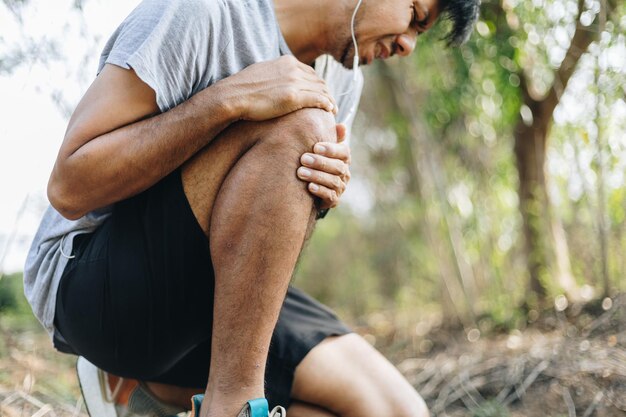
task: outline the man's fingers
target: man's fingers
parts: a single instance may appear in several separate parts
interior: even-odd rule
[[[332,208],[338,205],[339,201],[339,195],[333,190],[321,185],[314,183],[309,183],[308,188],[309,192],[313,195],[321,199],[319,206],[319,208],[323,209]]]
[[[341,159],[331,158],[320,155],[308,153],[306,153],[301,156],[300,162],[304,167],[335,175],[344,176],[348,175],[349,168],[348,164]]]
[[[286,105],[290,105],[297,104],[299,107],[293,110],[297,110],[303,108],[318,108],[334,113],[337,111],[337,107],[329,97],[317,92],[311,91],[302,91],[299,95],[296,103],[285,102]]]
[[[319,142],[314,146],[314,150],[315,154],[321,155],[330,158],[339,159],[349,164],[351,155],[349,146],[344,142],[337,143],[327,142]]]
[[[302,80],[309,85],[301,84],[300,88],[304,91],[313,91],[322,92],[328,96],[332,101],[336,108],[337,104],[326,83],[323,79],[319,78],[315,72],[311,74],[303,74]]]
[[[345,125],[340,123],[336,125],[337,141],[339,143],[343,142],[346,138],[347,129]]]
[[[333,190],[339,197],[345,190],[346,184],[340,175],[335,175],[325,172],[307,168],[305,167],[300,167],[297,172],[298,177],[302,180],[320,185]]]
[[[309,65],[305,64],[302,62],[298,60],[297,59],[297,63],[296,63],[299,68],[308,73],[315,75],[317,75],[314,68]]]
[[[323,97],[330,102],[333,107],[333,112],[335,115],[338,110],[338,107],[334,98],[325,87],[321,90],[312,88],[303,88],[299,90],[299,94],[292,97],[292,99],[302,104],[302,98],[307,99],[313,95],[319,95]],[[302,106],[305,107],[310,107],[308,106]]]

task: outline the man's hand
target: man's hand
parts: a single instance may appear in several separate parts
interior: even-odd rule
[[[306,153],[301,156],[301,162],[302,166],[297,171],[298,176],[301,180],[309,182],[308,187],[309,192],[321,200],[319,206],[320,209],[331,208],[337,206],[341,195],[343,194],[350,179],[350,173],[349,166],[351,162],[351,157],[349,145],[344,142],[346,129],[344,125],[338,123],[337,128],[338,143],[326,142],[322,142],[318,143],[314,146],[313,153]]]
[[[337,105],[326,85],[325,81],[318,77],[313,68],[299,61],[291,55],[286,55],[274,60],[253,64],[238,73],[224,79],[216,84],[227,88],[220,88],[227,96],[223,101],[233,108],[239,119],[253,121],[262,121],[282,116],[304,108],[319,108],[336,114]]]

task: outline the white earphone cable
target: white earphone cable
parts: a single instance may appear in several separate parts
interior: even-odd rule
[[[357,4],[353,12],[351,19],[351,35],[353,43],[354,49],[353,65],[352,69],[353,73],[353,79],[350,88],[346,91],[338,95],[340,97],[348,94],[353,91],[356,85],[358,79],[359,57],[358,44],[356,39],[355,30],[355,22],[357,13],[362,3],[362,0],[358,0]]]
[[[355,53],[353,60],[353,70],[358,70],[359,59],[358,46],[355,33],[355,21],[357,13],[362,3],[362,0],[358,0],[357,4],[353,12],[351,20],[351,34],[354,47]]]

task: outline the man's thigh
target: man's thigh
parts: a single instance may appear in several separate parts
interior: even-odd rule
[[[213,271],[208,243],[191,210],[183,192],[180,171],[177,170],[146,191],[116,204],[110,217],[92,234],[82,235],[75,239],[74,258],[68,264],[61,280],[58,293],[55,326],[75,353],[85,357],[104,370],[120,376],[149,379],[166,371],[190,349],[210,336],[212,319],[213,292]]]
[[[342,336],[329,338],[321,343],[308,354],[296,369],[292,395],[293,400],[317,406],[341,417],[366,417],[370,416],[389,417],[427,417],[428,413],[424,402],[413,388],[392,364],[360,336],[353,333]]]

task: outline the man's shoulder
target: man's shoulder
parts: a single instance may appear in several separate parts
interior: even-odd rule
[[[215,12],[222,16],[227,16],[232,18],[242,13],[252,16],[260,12],[264,15],[269,9],[273,10],[273,3],[269,0],[246,1],[238,0],[144,0],[144,4],[163,10],[173,11],[189,15],[204,16],[210,15],[212,17],[216,17]]]
[[[223,0],[143,0],[131,14],[130,14],[122,25],[134,22],[157,22],[161,23],[168,22],[179,22],[182,24],[192,25],[195,23],[202,23],[207,24],[222,17],[227,6]]]
[[[191,18],[194,20],[204,20],[205,18],[216,17],[220,16],[225,6],[224,2],[221,0],[144,0],[144,4],[150,8],[170,14],[179,17]]]

